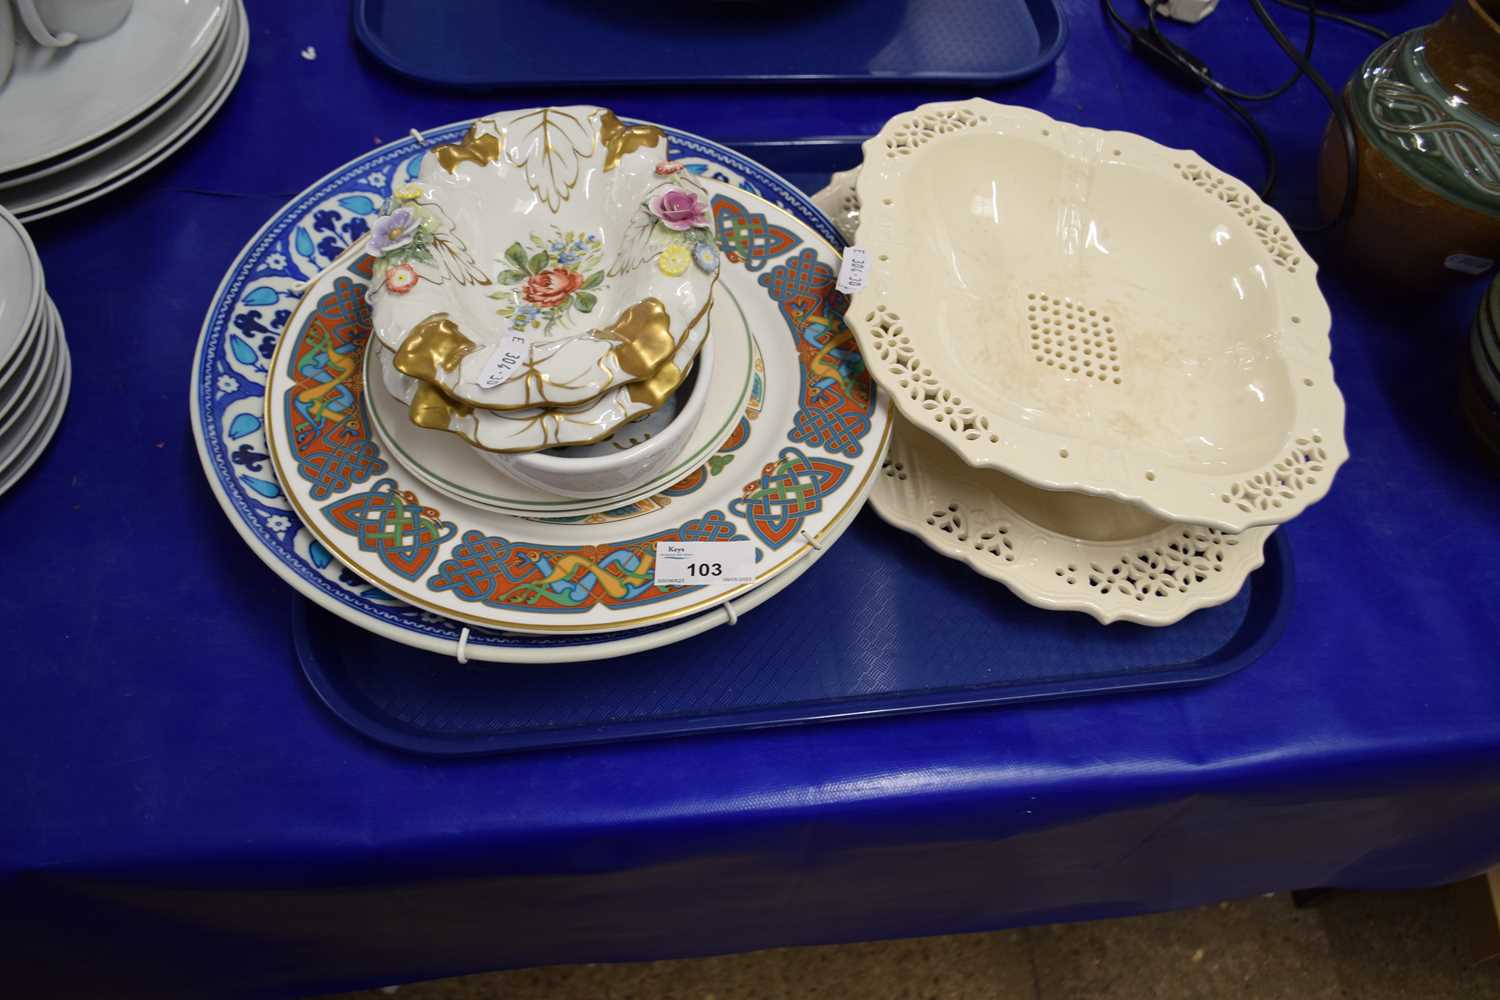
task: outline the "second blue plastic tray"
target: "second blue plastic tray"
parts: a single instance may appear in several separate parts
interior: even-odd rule
[[[1123,692],[1204,682],[1234,672],[1261,655],[1280,634],[1292,591],[1291,560],[1283,532],[1271,536],[1266,561],[1231,602],[1197,612],[1172,627],[1152,628],[1125,623],[1102,626],[1083,614],[1040,611],[866,512],[808,573],[734,626],[722,626],[682,643],[614,660],[550,666],[466,666],[379,638],[300,600],[294,628],[298,659],[315,692],[339,718],[369,738],[398,750],[437,755],[475,755],[928,711],[986,707],[1009,702]]]
[[[815,2],[722,0],[685,4],[622,3],[608,0],[353,0],[353,24],[357,37],[374,58],[401,74],[427,83],[466,88],[615,84],[929,80],[995,83],[1036,72],[1056,59],[1066,40],[1066,23],[1055,0],[822,0]]]

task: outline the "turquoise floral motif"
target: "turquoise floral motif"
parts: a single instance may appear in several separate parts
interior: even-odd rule
[[[497,285],[510,286],[491,293],[490,298],[506,301],[497,311],[515,330],[540,329],[546,333],[559,324],[568,325],[574,312],[589,313],[595,308],[605,276],[603,268],[604,249],[598,235],[553,227],[550,237],[532,233],[526,244],[516,241],[504,253],[502,260],[504,266],[495,279]]]
[[[346,188],[325,196],[310,210],[302,214],[297,223],[277,243],[275,252],[267,256],[259,270],[267,275],[276,274],[300,281],[308,280],[343,254],[349,246],[367,234],[385,194]]]

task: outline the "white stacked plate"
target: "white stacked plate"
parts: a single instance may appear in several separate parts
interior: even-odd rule
[[[0,134],[6,137],[0,152],[0,203],[25,222],[39,219],[85,204],[142,175],[177,150],[206,125],[228,97],[243,68],[250,34],[241,0],[137,0],[123,24],[108,36],[58,49],[36,45],[17,23],[18,44],[12,76],[0,89]]]
[[[70,382],[70,359],[61,323],[51,301],[45,295],[42,267],[29,237],[12,215],[0,208],[0,495],[11,489],[39,458],[57,429],[67,402]]]

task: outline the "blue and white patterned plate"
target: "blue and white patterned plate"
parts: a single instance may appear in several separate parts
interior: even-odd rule
[[[814,550],[765,584],[737,598],[728,613],[721,607],[688,620],[608,635],[520,635],[476,630],[471,634],[450,619],[404,604],[346,570],[296,517],[270,467],[263,418],[270,359],[304,286],[362,235],[391,188],[414,175],[424,151],[413,138],[371,151],[315,184],[274,216],[239,255],[217,292],[201,333],[193,374],[191,416],[206,474],[231,521],[257,554],[294,587],[324,607],[375,633],[423,649],[494,661],[547,662],[615,656],[678,641],[750,609],[790,583],[818,557]],[[887,400],[871,395],[863,406],[845,391],[851,382],[869,384],[856,356],[842,345],[847,333],[836,313],[842,302],[831,289],[839,238],[835,229],[802,194],[780,178],[731,151],[699,137],[666,129],[674,157],[690,159],[689,169],[771,201],[725,199],[717,221],[720,247],[730,263],[754,272],[787,323],[781,335],[791,337],[813,365],[840,365],[839,378],[809,379],[806,404],[787,433],[787,445],[877,464],[887,442]],[[861,504],[874,477],[851,478],[848,513],[823,534],[824,547],[841,533]],[[768,510],[757,526],[755,498],[746,498],[740,534],[781,531]],[[429,131],[423,144],[455,140],[466,130],[467,121]],[[583,578],[559,582],[574,590],[591,584]],[[823,240],[810,240],[795,234],[805,226]],[[834,320],[809,324],[809,314]]]

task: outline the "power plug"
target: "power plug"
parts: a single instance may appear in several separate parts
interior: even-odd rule
[[[1218,0],[1154,0],[1143,0],[1149,6],[1154,6],[1157,14],[1183,23],[1199,23],[1216,9]]]

